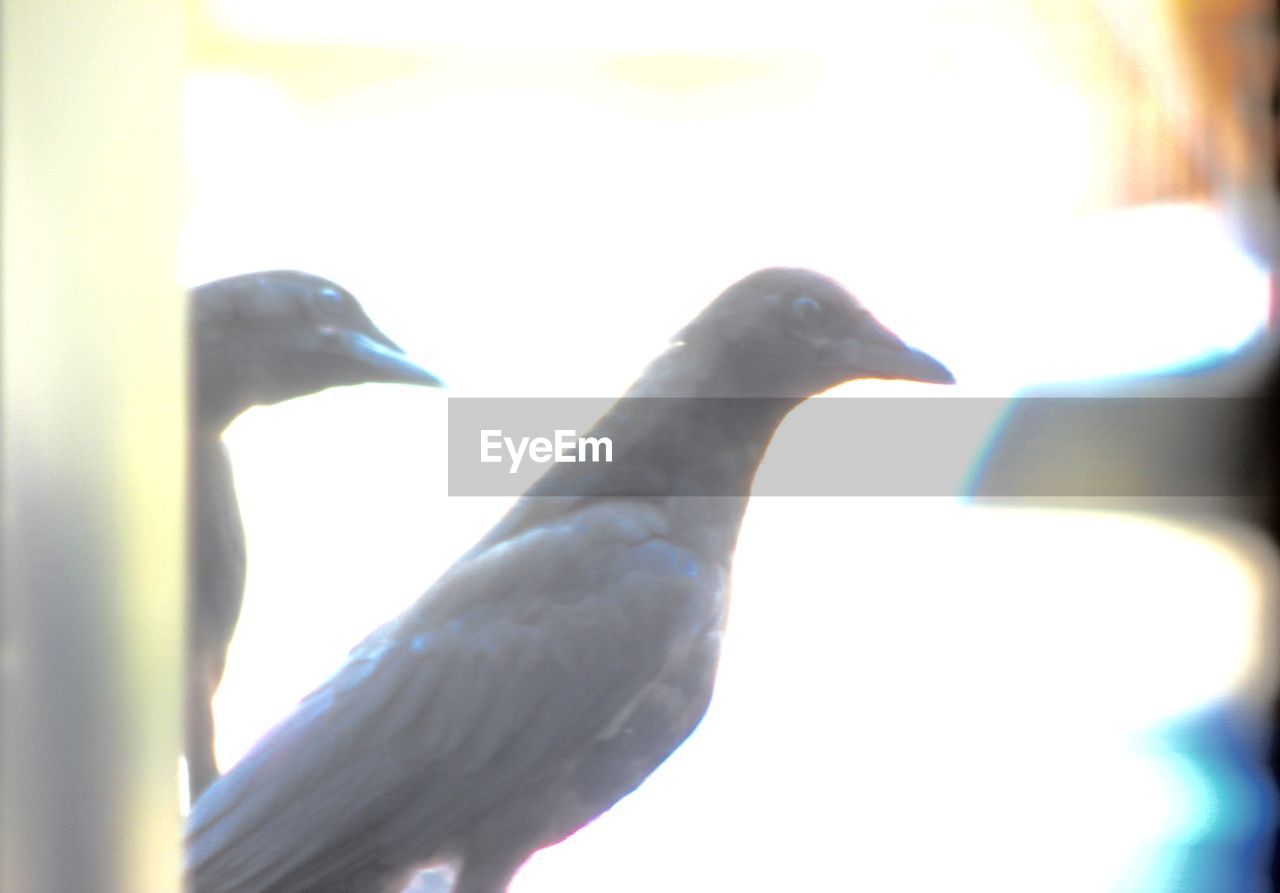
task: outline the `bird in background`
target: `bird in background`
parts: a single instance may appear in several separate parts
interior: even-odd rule
[[[228,454],[221,436],[230,423],[250,406],[272,404],[337,386],[381,382],[440,386],[440,380],[414,362],[372,323],[353,295],[328,279],[297,271],[272,271],[235,276],[201,285],[190,292],[191,355],[194,402],[190,418],[188,532],[195,556],[188,612],[187,704],[186,753],[190,799],[194,801],[217,777],[211,699],[222,678],[228,646],[240,614],[246,574],[245,540]]]
[[[401,890],[416,867],[445,863],[456,871],[455,893],[500,893],[531,854],[568,836],[632,791],[694,730],[710,702],[726,616],[730,565],[753,477],[777,425],[803,399],[853,378],[888,378],[950,384],[952,376],[937,360],[904,344],[835,281],[803,269],[765,269],[734,283],[687,326],[589,433],[613,439],[612,464],[554,464],[495,527],[408,609],[365,639],[331,678],[305,699],[195,805],[187,829],[187,877],[193,893],[369,893]]]

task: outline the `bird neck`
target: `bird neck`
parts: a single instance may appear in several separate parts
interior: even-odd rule
[[[612,447],[612,462],[554,464],[530,489],[505,520],[476,547],[485,548],[533,525],[573,511],[585,501],[600,499],[628,499],[661,502],[675,536],[707,556],[727,558],[734,545],[757,468],[778,425],[802,398],[725,396],[743,392],[733,383],[742,376],[725,375],[723,365],[711,362],[704,352],[684,350],[680,343],[657,359],[624,397],[616,402],[585,436],[608,439]]]
[[[248,406],[241,394],[241,383],[234,369],[208,358],[203,350],[193,350],[190,357],[189,385],[192,403],[191,430],[194,436],[204,439],[217,439],[230,424]]]
[[[788,412],[801,402],[799,398],[734,396],[714,363],[707,363],[704,351],[685,351],[679,343],[652,363],[634,386],[599,419],[586,436],[608,440],[613,454],[610,462],[554,464],[528,492],[537,496],[663,497],[672,496],[745,496],[749,492],[758,466],[777,427]]]
[[[600,484],[643,496],[708,496],[747,497],[758,467],[778,425],[797,401],[778,398],[690,397],[639,397],[622,399],[596,425],[592,436],[609,437],[614,444],[615,462],[602,467]]]
[[[587,436],[610,438],[614,453],[612,463],[555,464],[527,493],[516,526],[571,510],[589,499],[621,499],[661,502],[671,525],[669,535],[708,557],[726,558],[734,547],[755,474],[775,429],[795,402],[776,398],[626,398],[616,403]]]

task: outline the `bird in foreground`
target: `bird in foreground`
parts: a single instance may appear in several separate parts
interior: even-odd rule
[[[456,870],[455,893],[500,893],[530,854],[567,837],[637,787],[694,729],[709,704],[725,621],[730,564],[752,479],[776,426],[803,399],[852,378],[889,378],[949,384],[954,378],[937,360],[902,343],[833,280],[803,269],[766,269],[733,284],[704,310],[595,426],[590,436],[609,436],[615,445],[613,464],[554,464],[498,524],[405,612],[358,644],[337,674],[304,700],[197,803],[187,828],[187,874],[194,893],[379,893],[401,889],[415,867],[448,863]]]
[[[374,325],[351,294],[329,280],[299,271],[272,271],[220,279],[190,291],[192,379],[195,394],[190,423],[189,535],[195,551],[193,592],[188,611],[187,715],[186,752],[191,801],[217,778],[211,699],[223,675],[227,648],[240,613],[246,573],[245,542],[228,456],[221,435],[236,417],[251,406],[271,404],[336,386],[373,382],[393,382],[438,386],[439,380],[412,361]]]

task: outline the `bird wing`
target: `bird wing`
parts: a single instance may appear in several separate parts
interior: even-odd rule
[[[669,661],[720,627],[725,569],[702,562],[691,552],[662,538],[662,515],[650,506],[619,505],[612,501],[587,505],[463,559],[405,614],[367,638],[333,678],[308,698],[197,803],[188,827],[188,870],[199,893],[304,890],[363,866],[394,858],[402,831],[437,845],[502,802],[510,793],[605,733]]]

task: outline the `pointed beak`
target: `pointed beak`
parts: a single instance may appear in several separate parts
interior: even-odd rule
[[[949,370],[933,357],[904,343],[900,338],[873,317],[865,316],[860,320],[855,333],[842,344],[843,362],[853,378],[870,378],[903,380],[939,384],[953,384],[956,380]]]
[[[442,387],[443,383],[439,378],[412,360],[393,342],[384,336],[380,338],[364,333],[355,331],[346,333],[346,347],[349,353],[368,373],[367,381],[413,384],[431,387]]]
[[[945,366],[927,353],[898,342],[894,343],[860,344],[857,350],[857,363],[863,377],[903,380],[939,384],[955,384],[955,378]]]

